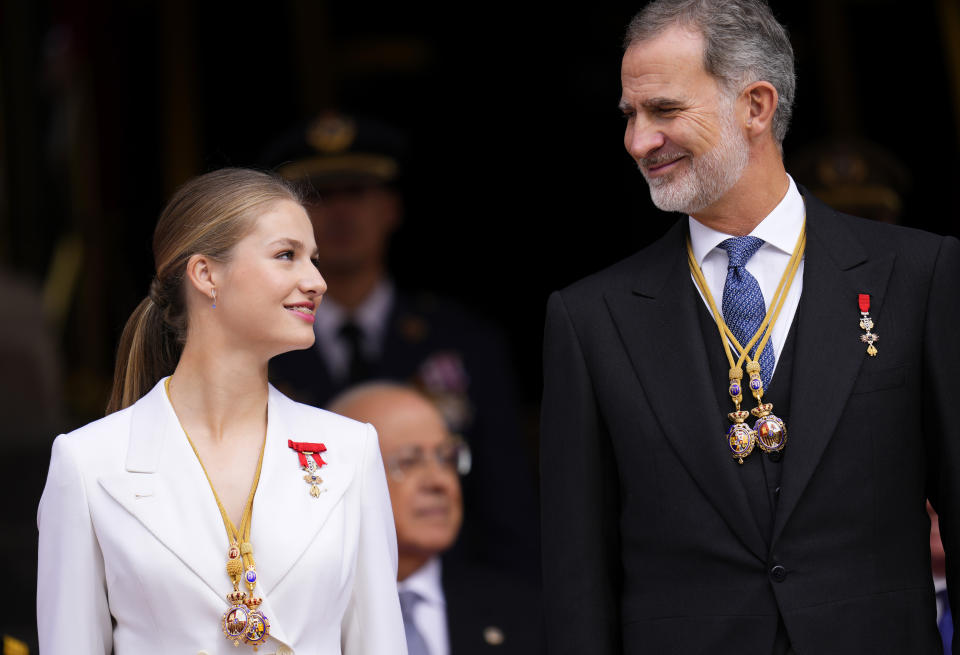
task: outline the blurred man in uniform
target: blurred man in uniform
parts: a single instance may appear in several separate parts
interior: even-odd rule
[[[321,407],[339,390],[366,380],[394,380],[412,384],[429,396],[442,412],[450,429],[467,439],[473,454],[473,473],[463,486],[468,516],[458,548],[526,574],[535,569],[537,546],[535,490],[525,444],[519,432],[515,383],[507,351],[498,331],[452,302],[424,293],[407,293],[397,288],[386,270],[389,241],[404,215],[399,183],[407,147],[405,134],[378,120],[327,112],[281,136],[265,153],[264,160],[282,176],[301,184],[308,196],[308,210],[315,232],[321,271],[329,288],[316,312],[314,348],[284,354],[271,361],[271,380],[294,399]]]
[[[407,637],[409,655],[536,655],[543,652],[540,599],[533,588],[495,568],[444,556],[456,539],[463,515],[459,475],[469,472],[469,453],[464,443],[451,435],[442,416],[427,398],[412,389],[393,384],[369,383],[345,392],[331,403],[329,410],[374,425],[378,432],[397,531],[398,556],[398,586]]]

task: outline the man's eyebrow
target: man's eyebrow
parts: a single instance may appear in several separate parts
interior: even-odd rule
[[[662,108],[667,107],[679,107],[683,104],[679,99],[666,97],[654,97],[643,100],[639,105],[646,109]],[[635,110],[634,104],[626,99],[622,99],[618,104],[618,108],[624,113]]]
[[[668,106],[678,106],[682,105],[681,101],[675,98],[661,97],[646,98],[641,104],[646,108],[654,108]]]

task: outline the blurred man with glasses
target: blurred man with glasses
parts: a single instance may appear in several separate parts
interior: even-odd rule
[[[464,441],[450,433],[444,420],[434,405],[417,391],[392,383],[370,383],[351,389],[332,401],[329,410],[374,425],[378,431],[397,532],[398,554],[398,586],[407,637],[409,655],[469,655],[475,653],[534,654],[543,652],[540,600],[533,589],[498,570],[467,561],[443,556],[455,543],[463,518],[460,477],[470,471],[470,453]]]

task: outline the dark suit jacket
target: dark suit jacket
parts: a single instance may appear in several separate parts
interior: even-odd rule
[[[515,576],[508,576],[498,569],[445,558],[442,571],[442,582],[446,603],[451,655],[539,655],[545,652],[543,629],[542,603],[539,591],[534,586]]]
[[[685,257],[686,218],[680,220],[663,238],[635,255],[550,297],[547,313],[541,455],[545,616],[550,653],[771,654],[779,620],[797,654],[940,653],[930,566],[929,525],[923,500],[929,496],[941,516],[953,603],[960,602],[960,582],[955,568],[960,520],[960,401],[960,241],[840,215],[806,195],[808,236],[802,294],[794,328],[795,352],[780,497],[769,540],[764,538],[751,511],[739,464],[731,457],[724,437],[732,405],[718,403],[717,387],[728,383],[709,374],[707,347],[698,323],[699,298],[692,286]],[[869,358],[860,337],[858,293],[869,293],[880,354]]]

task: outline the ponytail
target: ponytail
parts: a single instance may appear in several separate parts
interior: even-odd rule
[[[149,391],[160,379],[173,373],[182,350],[182,343],[175,331],[164,321],[163,312],[152,297],[146,297],[136,308],[125,325],[118,348],[112,392],[106,409],[107,414],[123,409],[133,404]]]

